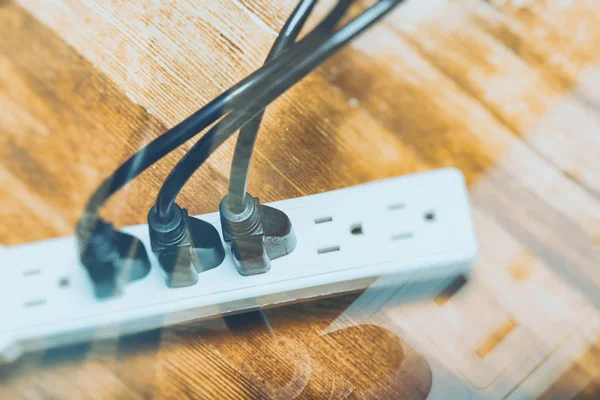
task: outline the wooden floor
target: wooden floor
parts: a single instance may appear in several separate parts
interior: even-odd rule
[[[277,338],[256,327],[232,334],[221,321],[183,326],[143,336],[25,357],[17,364],[0,369],[0,398],[317,398],[356,398],[425,399],[441,376],[449,376],[468,392],[492,398],[600,398],[600,7],[597,0],[410,0],[293,88],[268,109],[253,161],[249,191],[265,202],[312,194],[382,178],[447,166],[460,167],[468,181],[481,248],[478,270],[469,281],[433,289],[430,298],[376,309],[375,313],[391,324],[353,323],[327,335],[322,332],[369,296],[357,294],[266,311]],[[128,0],[0,0],[0,243],[10,245],[70,234],[90,193],[104,177],[132,153],[258,67],[296,2],[281,0]],[[113,199],[104,214],[119,225],[142,223],[166,174],[190,146],[190,142],[157,164]],[[193,214],[215,211],[226,191],[233,140],[217,151],[186,187],[178,200]],[[310,21],[313,25],[331,2],[324,1]]]

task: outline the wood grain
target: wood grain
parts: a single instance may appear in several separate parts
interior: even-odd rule
[[[600,12],[594,1],[433,1],[410,1],[311,74],[268,108],[253,161],[249,190],[266,202],[330,190],[376,179],[451,165],[462,169],[469,183],[482,250],[477,275],[441,301],[423,300],[387,313],[400,318],[407,340],[381,327],[362,325],[319,336],[357,297],[353,295],[267,311],[277,339],[255,328],[232,334],[221,321],[185,326],[118,342],[99,342],[69,353],[31,355],[16,365],[0,370],[0,398],[294,398],[425,398],[432,387],[432,359],[448,366],[448,371],[487,395],[501,397],[533,385],[531,392],[551,398],[564,389],[573,395],[597,395],[597,375],[587,355],[579,360],[549,356],[566,350],[577,327],[586,327],[588,354],[596,355],[600,330],[583,322],[598,319],[600,276],[600,163]],[[21,0],[0,2],[0,111],[1,244],[14,244],[69,234],[91,191],[117,165],[143,145],[261,65],[271,43],[296,3],[288,1],[92,0]],[[105,213],[119,225],[142,223],[161,183],[173,164],[191,146],[190,142],[153,167],[113,199]],[[226,189],[233,141],[229,141],[211,157],[182,193],[178,201],[194,214],[215,210]],[[506,321],[517,322],[510,333],[487,348],[484,360],[474,353]],[[448,285],[419,290],[434,299]],[[331,5],[331,1],[320,4],[310,25]],[[561,373],[543,373],[551,360]],[[415,339],[414,326],[428,333]],[[371,3],[364,0],[352,13]],[[529,361],[515,365],[521,355]]]

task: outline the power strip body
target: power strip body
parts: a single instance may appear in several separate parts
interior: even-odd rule
[[[4,278],[0,283],[0,361],[10,362],[24,352],[137,332],[218,315],[287,303],[365,288],[378,277],[383,276],[393,285],[415,278],[428,279],[469,273],[476,257],[477,245],[471,215],[468,195],[462,174],[453,168],[396,178],[391,178],[345,189],[268,204],[285,211],[292,221],[297,239],[297,247],[290,255],[272,261],[270,272],[261,275],[243,276],[238,273],[229,252],[220,267],[201,273],[197,285],[174,289],[166,287],[162,270],[151,254],[153,266],[148,276],[127,286],[121,298],[97,300],[86,272],[77,262],[73,236],[0,249]],[[139,238],[150,249],[147,225],[122,228]],[[221,231],[218,212],[200,216]]]

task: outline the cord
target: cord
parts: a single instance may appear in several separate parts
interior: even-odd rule
[[[184,185],[210,154],[237,130],[242,126],[240,125],[228,133],[224,132],[217,134],[225,126],[230,126],[232,121],[239,120],[245,115],[250,118],[260,111],[260,107],[255,110],[247,105],[256,103],[256,93],[254,97],[241,106],[241,110],[236,110],[235,115],[233,112],[226,116],[206,134],[207,138],[198,142],[190,151],[197,153],[201,160],[197,164],[186,155],[171,172],[163,184],[157,198],[157,203],[158,218],[167,221],[171,218],[171,208]],[[340,0],[331,11],[315,29],[299,42],[293,45],[290,49],[302,48],[293,54],[296,58],[270,76],[270,81],[280,75],[292,70],[294,65],[309,53],[314,51],[315,47],[324,41],[323,35],[332,29],[344,15],[355,0]],[[289,49],[283,49],[274,60],[264,66],[264,68],[289,55]],[[187,173],[182,175],[182,171],[187,169]],[[255,91],[260,93],[260,87]],[[206,153],[204,158],[201,153]]]
[[[236,84],[180,123],[155,139],[127,160],[102,182],[89,199],[82,220],[92,221],[83,225],[93,225],[99,211],[109,198],[153,164],[216,121],[231,110],[252,100],[253,94],[266,82],[279,72],[287,69],[301,58],[305,52],[320,42],[321,31],[317,28],[300,41],[292,46],[275,59]],[[351,0],[339,0],[338,5],[325,19],[321,24],[327,24],[338,18],[336,14],[339,10],[339,4],[351,2]]]
[[[311,51],[280,74],[272,76],[265,83],[261,90],[255,93],[254,100],[240,107],[238,112],[229,115],[220,121],[205,135],[201,138],[173,169],[164,183],[158,195],[156,206],[158,210],[159,216],[167,220],[172,206],[177,196],[185,184],[211,154],[219,146],[237,130],[241,128],[276,98],[314,69],[321,63],[354,38],[378,21],[404,0],[381,0],[326,39],[319,47]]]
[[[239,211],[243,210],[249,171],[252,155],[256,140],[262,121],[264,114],[264,109],[246,124],[241,129],[236,144],[232,160],[229,187],[229,200],[231,209],[235,211]],[[315,5],[317,1],[305,0],[300,3],[286,22],[279,35],[272,47],[266,59],[265,63],[269,62],[292,44],[294,43],[302,28]],[[323,27],[325,29],[333,29],[338,21],[331,21],[332,25]],[[340,20],[345,11],[345,9],[339,15]],[[233,111],[235,113],[239,114],[239,112]]]

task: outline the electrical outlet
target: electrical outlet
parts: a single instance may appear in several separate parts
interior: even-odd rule
[[[98,300],[86,271],[78,264],[73,236],[0,249],[4,276],[0,284],[0,359],[8,363],[24,352],[148,330],[177,323],[263,307],[272,306],[365,288],[379,276],[390,285],[405,282],[418,275],[419,280],[469,273],[474,263],[477,248],[466,187],[462,174],[453,168],[430,172],[388,179],[330,192],[277,202],[270,205],[286,212],[292,222],[297,238],[297,248],[290,254],[272,261],[271,271],[260,275],[242,276],[237,271],[229,251],[220,266],[199,274],[198,283],[190,287],[170,288],[165,284],[164,273],[153,255],[151,271],[147,276],[128,285],[120,297]],[[149,250],[148,226],[140,225],[122,229],[141,240]],[[218,212],[200,216],[221,231]]]

